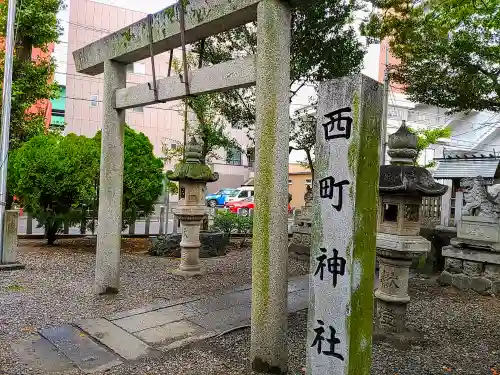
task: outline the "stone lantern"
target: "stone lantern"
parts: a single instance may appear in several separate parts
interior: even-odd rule
[[[310,256],[311,237],[312,217],[312,209],[313,193],[311,187],[307,184],[304,200],[305,204],[302,208],[299,214],[295,216],[292,231],[292,239],[289,246],[289,253],[298,258],[304,260],[309,260]]]
[[[420,211],[423,197],[428,196],[441,196],[446,192],[447,186],[436,183],[429,171],[422,167],[414,166],[413,160],[417,155],[417,135],[410,133],[404,122],[399,130],[390,136],[388,144],[389,148],[388,153],[391,158],[390,165],[381,166],[379,185],[380,201],[376,250],[379,266],[379,288],[375,291],[376,303],[376,321],[378,330],[383,332],[400,333],[405,331],[405,318],[407,305],[410,299],[408,291],[409,268],[413,261],[429,251],[431,246],[430,242],[419,235],[421,223]]]
[[[202,146],[198,144],[194,136],[189,143],[185,147],[185,160],[176,165],[174,171],[168,171],[167,175],[170,181],[179,181],[179,201],[177,206],[173,211],[174,215],[178,217],[181,225],[181,260],[179,268],[173,273],[187,277],[205,274],[201,267],[199,259],[200,239],[200,227],[204,218],[208,212],[205,199],[206,193],[206,183],[217,181],[219,177],[217,173],[213,173],[208,165],[205,164],[202,159]]]

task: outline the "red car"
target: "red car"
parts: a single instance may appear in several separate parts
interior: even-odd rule
[[[240,215],[245,216],[249,215],[249,210],[255,208],[254,198],[253,196],[241,201],[237,201],[225,202],[224,207],[229,209],[230,212],[234,213],[238,213],[238,209],[240,211]],[[290,205],[288,205],[288,210],[290,214],[292,210],[292,209]]]

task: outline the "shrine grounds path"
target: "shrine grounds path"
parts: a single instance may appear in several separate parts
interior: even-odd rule
[[[143,254],[148,244],[131,240],[123,245],[126,250],[122,255],[122,286],[119,296],[94,298],[92,292],[93,270],[95,258],[91,247],[77,241],[66,241],[56,248],[41,247],[39,242],[22,241],[19,260],[27,266],[26,270],[0,274],[0,374],[48,374],[75,375],[84,373],[60,353],[44,352],[50,345],[29,347],[26,343],[36,342],[40,335],[67,335],[68,330],[77,329],[71,324],[100,324],[102,316],[120,323],[123,329],[129,329],[127,325],[150,324],[153,318],[165,318],[165,314],[149,313],[146,319],[137,319],[138,315],[122,318],[120,314],[141,313],[140,309],[149,306],[164,306],[175,300],[186,305],[190,304],[200,311],[207,307],[216,311],[222,311],[237,298],[246,299],[249,295],[248,285],[251,281],[251,249],[234,247],[225,257],[202,260],[209,273],[204,277],[185,280],[169,273],[168,269],[177,267],[179,260],[151,257]],[[374,344],[372,375],[440,375],[444,374],[495,375],[500,372],[500,298],[481,296],[475,293],[437,286],[434,278],[423,278],[416,276],[410,280],[410,292],[411,300],[408,313],[408,325],[412,332],[404,342],[378,341]],[[185,346],[177,348],[173,345],[136,360],[126,360],[120,356],[107,358],[108,364],[117,358],[117,365],[94,373],[114,375],[137,374],[199,375],[252,374],[249,365],[250,330],[244,327],[227,332],[221,325],[220,332],[200,341],[184,342]],[[293,306],[289,321],[290,374],[301,374],[305,364],[306,322],[303,293],[307,279],[300,276],[308,273],[308,265],[289,258],[290,288]],[[145,330],[138,336],[151,340],[162,334],[166,337],[186,328],[182,324],[168,323],[169,330]],[[230,318],[237,323],[236,314],[248,315],[248,309],[236,308]],[[36,355],[48,357],[43,364],[32,360]],[[97,345],[82,334],[74,339]],[[83,360],[93,361],[92,354],[80,353]],[[47,365],[52,365],[56,372],[47,372]],[[105,347],[103,359],[112,351]],[[219,313],[212,316],[216,320],[224,315]],[[141,350],[140,341],[133,350]],[[238,324],[232,324],[230,328],[238,328]]]

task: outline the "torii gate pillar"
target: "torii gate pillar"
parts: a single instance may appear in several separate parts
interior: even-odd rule
[[[106,59],[104,67],[103,124],[102,128],[99,201],[99,222],[97,230],[96,264],[94,289],[96,294],[118,293],[119,281],[122,217],[123,178],[124,160],[124,143],[125,109],[114,109],[115,101],[115,90],[126,87],[126,65]]]
[[[256,210],[254,216],[254,231],[252,251],[252,308],[251,353],[252,367],[257,371],[280,374],[287,372],[287,281],[288,237],[287,224],[289,135],[290,61],[291,13],[288,5],[280,0],[263,0],[258,4],[257,15],[256,109],[256,156],[255,189]]]

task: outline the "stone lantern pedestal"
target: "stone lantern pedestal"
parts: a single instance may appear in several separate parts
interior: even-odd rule
[[[186,159],[175,166],[174,172],[168,170],[167,174],[170,181],[179,181],[179,202],[173,212],[180,222],[182,238],[180,243],[181,249],[181,261],[178,269],[172,273],[188,277],[205,274],[200,264],[199,255],[200,245],[200,231],[201,225],[208,212],[205,202],[206,190],[206,183],[218,180],[218,174],[211,171],[210,167],[203,163],[201,159],[201,146],[197,143],[195,138],[192,138],[190,142],[186,147]]]
[[[409,270],[413,260],[419,258],[430,250],[430,242],[419,236],[402,236],[379,233],[377,236],[377,256],[379,264],[379,288],[375,291],[376,303],[376,322],[379,329],[384,332],[401,333],[406,330],[406,315],[407,305],[410,300],[408,293]]]
[[[446,192],[447,187],[435,182],[429,171],[422,167],[413,166],[413,160],[417,155],[417,136],[409,132],[404,123],[400,129],[389,137],[389,149],[388,153],[391,157],[391,165],[381,166],[380,171],[379,193],[381,197],[380,202],[376,251],[379,264],[379,288],[375,291],[376,305],[376,327],[379,332],[400,334],[406,331],[406,315],[407,305],[410,300],[408,293],[409,271],[413,260],[419,258],[430,250],[431,246],[430,242],[420,236],[421,219],[420,213],[423,196],[440,196]]]
[[[445,268],[438,279],[439,284],[445,286],[451,285],[459,289],[472,289],[479,294],[500,296],[500,202],[498,198],[489,194],[486,187],[486,183],[481,176],[473,178],[464,178],[460,182],[466,204],[463,208],[461,217],[457,227],[457,237],[450,240],[450,245],[442,248],[442,255],[445,259]]]

